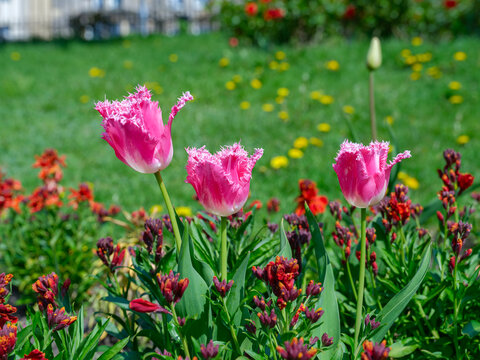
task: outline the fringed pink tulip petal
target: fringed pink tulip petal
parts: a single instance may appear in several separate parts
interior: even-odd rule
[[[391,162],[387,166],[387,159],[389,146],[388,142],[373,142],[366,146],[360,144],[352,143],[346,140],[342,145],[333,165],[333,167],[338,177],[341,189],[346,199],[350,204],[360,208],[365,208],[376,204],[380,202],[384,196],[389,182],[391,167],[396,163],[411,156],[409,151],[400,154]]]
[[[161,110],[156,102],[151,101],[151,93],[145,86],[138,86],[135,93],[128,96],[122,101],[110,101],[98,102],[95,107],[104,119],[102,125],[105,131],[102,136],[113,148],[117,157],[128,166],[141,173],[154,173],[165,168],[170,164],[173,154],[173,149],[171,135],[171,128],[172,120],[185,103],[193,98],[187,91],[172,109],[167,127],[163,123]]]
[[[192,185],[200,202],[208,212],[221,216],[229,216],[239,211],[245,203],[248,197],[252,170],[256,162],[263,155],[263,149],[257,149],[254,155],[248,159],[248,154],[239,143],[228,146],[212,156],[204,147],[199,149],[193,148],[186,149],[189,157],[186,167],[187,173],[187,177],[186,182]]]

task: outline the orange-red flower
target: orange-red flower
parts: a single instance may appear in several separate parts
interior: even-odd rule
[[[296,198],[297,206],[295,213],[298,215],[303,215],[305,212],[305,202],[306,202],[313,214],[316,215],[324,212],[328,203],[327,197],[318,194],[318,190],[315,182],[307,179],[300,179],[299,182],[300,196]]]
[[[25,356],[19,360],[48,360],[45,356],[45,354],[39,350],[37,349],[36,349],[32,351],[27,355],[23,355]]]
[[[249,16],[255,16],[258,12],[258,5],[254,2],[247,2],[245,6],[245,13]]]

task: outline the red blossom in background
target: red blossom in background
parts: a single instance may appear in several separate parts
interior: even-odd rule
[[[3,304],[5,301],[6,296],[9,294],[9,289],[8,291],[7,286],[10,282],[14,275],[10,274],[1,273],[0,276],[0,304]]]
[[[19,360],[49,360],[44,356],[46,355],[42,352],[36,349],[32,351],[27,355],[26,355],[22,358]]]
[[[20,212],[19,204],[23,200],[23,196],[18,194],[22,188],[21,183],[17,180],[10,178],[4,179],[4,175],[0,170],[0,215],[4,209],[13,208],[15,211]]]
[[[277,8],[272,8],[266,10],[263,15],[265,21],[269,21],[282,19],[285,15],[285,11],[283,9]]]
[[[71,193],[67,198],[72,199],[69,204],[70,205],[75,209],[77,209],[80,203],[87,202],[90,204],[92,203],[94,199],[93,197],[93,193],[89,185],[85,183],[81,183],[83,184],[80,184],[78,190],[76,190],[72,188],[69,189]]]
[[[8,322],[10,322],[14,324],[17,323],[18,318],[12,315],[13,314],[17,312],[17,308],[8,304],[0,304],[0,328],[4,328],[2,327]]]
[[[315,182],[307,179],[300,179],[299,182],[300,196],[296,198],[297,206],[295,212],[297,215],[301,215],[305,214],[305,202],[306,202],[313,214],[316,215],[324,212],[328,203],[328,199],[324,196],[318,195],[318,190]]]
[[[252,2],[247,2],[245,6],[245,12],[247,15],[248,16],[255,16],[258,12],[258,6],[256,3]]]
[[[455,8],[458,4],[459,3],[455,0],[445,0],[444,2],[444,6],[446,9],[450,9]]]
[[[356,15],[356,9],[355,5],[351,4],[349,4],[345,9],[344,13],[342,16],[343,19],[350,20],[354,19]]]

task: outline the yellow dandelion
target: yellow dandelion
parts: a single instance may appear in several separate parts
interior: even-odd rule
[[[322,104],[327,105],[332,104],[334,102],[334,98],[332,96],[328,95],[322,95],[319,100]]]
[[[104,77],[105,75],[105,71],[97,67],[92,67],[89,71],[89,76],[92,77]]]
[[[295,140],[293,144],[293,147],[298,149],[302,149],[307,147],[309,143],[308,139],[305,137],[299,137],[296,139]]]
[[[419,80],[421,77],[421,73],[417,72],[412,72],[410,75],[410,79],[414,81]]]
[[[275,58],[278,60],[283,60],[287,57],[286,56],[285,52],[281,51],[277,51],[275,54]]]
[[[275,100],[277,104],[282,104],[284,102],[285,98],[281,96],[277,96]]]
[[[287,97],[289,94],[289,90],[287,88],[283,87],[277,90],[277,95],[283,97]]]
[[[265,112],[272,112],[274,109],[274,105],[270,103],[266,103],[262,105],[262,110]]]
[[[433,78],[440,78],[442,74],[438,67],[436,66],[432,66],[434,67],[429,67],[427,70],[427,74]]]
[[[450,103],[457,105],[455,104],[461,104],[463,101],[463,97],[460,95],[454,95],[449,98]]]
[[[344,105],[342,109],[344,113],[352,115],[355,111],[354,107],[349,105]]]
[[[125,60],[123,63],[123,67],[126,69],[132,69],[133,67],[133,62],[130,60]]]
[[[285,156],[275,156],[277,157],[273,157],[270,162],[270,166],[274,169],[286,168],[288,165],[289,161],[287,157]]]
[[[287,111],[286,111],[283,110],[278,113],[278,117],[285,122],[289,120],[289,115]]]
[[[418,61],[423,63],[431,61],[432,57],[432,54],[428,52],[423,54],[418,54],[417,57]]]
[[[249,109],[251,105],[250,102],[246,101],[242,101],[240,104],[240,108],[243,110],[245,110]]]
[[[232,89],[233,91],[236,87],[236,83],[233,81],[227,81],[225,85],[226,89],[231,91]]]
[[[10,55],[11,60],[15,61],[19,61],[21,59],[21,55],[20,53],[15,51],[14,53],[13,51]]]
[[[399,180],[402,180],[403,181],[409,177],[408,174],[404,173],[406,172],[400,171],[399,171],[397,176]]]
[[[312,91],[310,94],[310,98],[314,100],[319,100],[321,98],[322,94],[320,91]]]
[[[232,80],[236,83],[238,83],[242,82],[243,79],[242,79],[241,75],[236,74],[236,75],[233,76]]]
[[[279,67],[279,65],[277,61],[273,60],[269,62],[269,68],[272,70],[277,70]]]
[[[401,52],[401,56],[405,58],[406,58],[411,55],[411,53],[410,49],[403,49]]]
[[[163,207],[162,206],[157,204],[158,205],[154,205],[150,208],[149,212],[151,216],[158,214],[159,214],[163,211]]]
[[[174,53],[173,53],[169,55],[169,61],[173,63],[176,63],[178,60],[178,55]]]
[[[420,72],[422,70],[423,66],[422,64],[418,63],[417,63],[412,66],[412,70],[416,72]]]
[[[405,60],[405,64],[408,65],[412,65],[417,62],[417,57],[414,55],[410,55],[412,56],[408,56]]]
[[[179,216],[187,217],[191,217],[192,215],[192,211],[190,207],[186,206],[180,206],[175,208],[176,211]]]
[[[287,62],[283,62],[279,64],[279,71],[286,71],[290,68],[290,64]]]
[[[301,150],[294,148],[293,148],[288,151],[288,156],[293,159],[297,159],[302,158],[304,154]]]
[[[459,52],[455,52],[453,58],[454,56],[454,60],[459,61],[465,61],[467,57],[467,55],[466,53],[462,51],[457,51]]]
[[[163,87],[157,83],[155,83],[152,87],[155,93],[158,94],[162,94],[163,92]]]
[[[463,145],[467,144],[470,140],[470,137],[467,135],[462,135],[458,136],[456,141],[457,141],[458,144]]]
[[[80,99],[80,102],[84,104],[88,102],[90,99],[88,95],[81,95],[79,101]]]
[[[324,144],[323,140],[320,139],[316,137],[310,137],[310,144],[312,144],[314,146],[318,147],[322,147]]]
[[[219,66],[222,67],[226,67],[228,66],[230,62],[228,58],[222,57],[219,61]]]
[[[250,83],[251,87],[255,89],[260,89],[262,86],[262,82],[258,79],[254,78],[256,79],[252,79]]]
[[[408,176],[407,178],[403,180],[403,183],[409,188],[413,190],[415,190],[419,188],[419,181],[414,177],[412,177]]]
[[[386,116],[385,120],[389,125],[393,125],[394,121],[394,120],[393,116],[389,115],[390,116]]]
[[[326,123],[319,123],[321,124],[317,125],[317,129],[321,132],[328,133],[326,132],[330,132],[331,128],[330,124]]]
[[[412,38],[411,42],[412,46],[420,46],[423,42],[422,38],[417,36],[417,37]]]
[[[462,86],[460,82],[456,81],[451,81],[448,86],[451,90],[457,90],[461,89]]]
[[[340,66],[337,60],[331,60],[326,63],[326,68],[331,71],[338,71]]]

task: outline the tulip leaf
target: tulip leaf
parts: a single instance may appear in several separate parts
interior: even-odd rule
[[[110,360],[124,348],[130,339],[129,337],[119,341],[114,345],[111,347],[98,358],[98,360]]]
[[[388,355],[392,358],[401,358],[410,354],[416,350],[418,347],[419,349],[419,344],[415,343],[412,338],[410,338],[395,343],[390,346],[391,349]]]
[[[472,338],[480,334],[480,322],[476,320],[471,320],[464,326],[462,330],[462,334],[467,335],[471,338]]]
[[[335,292],[335,279],[332,267],[325,248],[323,235],[320,230],[316,219],[309,209],[308,205],[305,205],[306,213],[314,246],[319,276],[319,280],[322,284],[323,290],[317,303],[315,308],[322,307],[325,312],[322,318],[323,321],[321,325],[313,330],[311,334],[312,337],[317,336],[321,338],[324,333],[327,333],[329,337],[333,337],[333,345],[327,348],[326,352],[322,352],[322,357],[327,359],[340,357],[339,351],[341,351],[340,342],[340,318],[337,300]]]
[[[396,294],[378,314],[376,320],[381,322],[381,326],[376,329],[371,337],[371,341],[377,342],[381,342],[390,328],[415,294],[422,282],[429,268],[431,260],[431,246],[430,244],[424,253],[417,272],[406,286]]]
[[[200,274],[193,267],[191,255],[192,255],[191,249],[193,249],[192,241],[189,235],[188,224],[184,223],[187,229],[185,229],[179,258],[178,270],[181,278],[189,278],[189,284],[183,295],[182,299],[180,301],[176,306],[179,315],[183,317],[187,316],[190,317],[200,317],[204,310],[206,300],[205,295],[208,290],[208,286]]]
[[[280,249],[278,253],[278,256],[282,256],[288,259],[292,258],[292,253],[290,245],[284,229],[284,221],[282,218],[279,229],[280,235]]]
[[[243,261],[239,267],[234,275],[233,280],[234,282],[232,288],[231,288],[226,300],[227,308],[229,312],[230,316],[234,316],[232,320],[235,325],[239,326],[241,321],[242,315],[241,311],[238,311],[239,307],[241,303],[244,298],[245,286],[245,277],[247,270],[249,258],[249,253]]]

